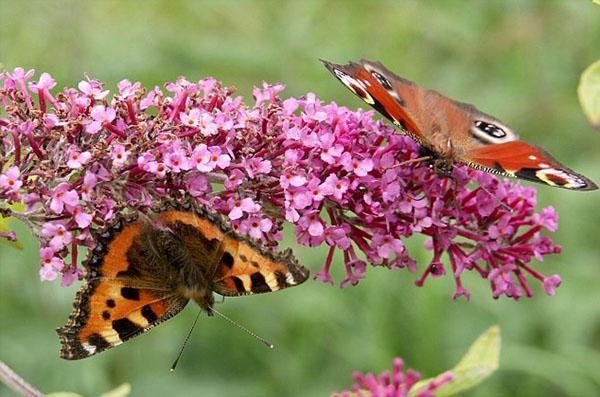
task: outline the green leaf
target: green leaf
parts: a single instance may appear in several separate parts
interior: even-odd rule
[[[582,108],[588,119],[595,128],[600,129],[600,60],[591,65],[582,73],[577,92]],[[596,0],[600,3],[600,0]]]
[[[593,3],[599,5],[600,5],[600,0],[593,0]]]
[[[450,370],[454,376],[453,380],[436,390],[436,396],[441,397],[450,396],[471,388],[479,384],[497,370],[499,365],[499,357],[501,342],[500,330],[498,326],[493,326],[477,338],[465,355],[455,367]],[[423,391],[428,383],[438,378],[443,375],[418,382],[410,391],[409,396],[414,396]]]
[[[0,214],[0,232],[9,232],[12,230],[9,226],[9,223],[16,219],[13,217],[2,217]],[[18,250],[23,250],[23,246],[20,241],[10,241],[4,238],[0,238],[0,244],[6,245],[10,247],[14,248]],[[25,207],[23,204],[16,204],[8,206],[11,210],[16,211],[23,211]]]
[[[131,392],[131,386],[129,383],[125,383],[112,390],[102,394],[100,397],[127,397]]]

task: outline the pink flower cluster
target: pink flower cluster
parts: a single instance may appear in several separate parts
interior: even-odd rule
[[[516,299],[533,294],[528,281],[537,279],[551,296],[561,279],[556,275],[546,277],[532,267],[530,260],[561,251],[541,230],[556,231],[558,218],[551,206],[536,214],[535,190],[457,165],[452,179],[437,177],[425,163],[405,161],[419,157],[416,143],[374,118],[372,112],[352,111],[335,103],[323,104],[314,94],[282,100],[279,96],[284,86],[264,84],[253,91],[255,102],[251,106],[211,77],[194,82],[184,79],[148,90],[125,79],[118,84],[118,91],[112,98],[101,82],[87,78],[76,87],[52,93],[56,83],[47,72],[32,82],[34,72],[18,69],[0,74],[0,100],[5,115],[0,117],[0,211],[25,221],[41,241],[41,277],[49,281],[61,275],[65,285],[82,276],[77,261],[77,246],[94,246],[90,232],[123,211],[147,211],[154,202],[191,196],[212,211],[226,215],[238,231],[272,244],[281,239],[284,221],[292,223],[298,243],[308,246],[328,245],[329,250],[317,279],[333,284],[330,269],[338,252],[347,273],[340,285],[356,285],[365,275],[367,264],[416,272],[418,267],[402,242],[416,233],[427,236],[433,260],[423,268],[416,283],[421,286],[427,278],[450,274],[457,286],[453,297],[470,296],[460,279],[465,271],[473,271],[489,282],[494,298],[503,295]],[[7,203],[24,203],[26,211],[18,213],[9,208]]]
[[[377,397],[408,397],[410,391],[421,378],[420,374],[409,368],[405,373],[403,369],[404,364],[402,359],[396,358],[393,363],[393,372],[385,371],[378,376],[368,373],[363,375],[359,372],[354,373],[354,377],[356,382],[352,388],[352,391],[346,391],[339,393],[334,393],[333,397],[364,397],[368,396]],[[453,374],[449,371],[429,382],[421,391],[413,395],[415,397],[435,397],[435,391],[453,379]]]

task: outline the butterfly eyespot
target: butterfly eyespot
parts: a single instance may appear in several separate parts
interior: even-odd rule
[[[377,71],[371,71],[371,75],[387,90],[391,90],[393,89],[389,80]]]
[[[481,131],[485,133],[493,138],[497,138],[498,139],[507,137],[507,133],[501,128],[494,124],[489,123],[482,121],[476,121],[475,126]]]

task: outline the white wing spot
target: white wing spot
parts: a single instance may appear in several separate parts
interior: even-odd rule
[[[82,343],[82,348],[91,355],[93,355],[96,351],[97,347],[89,344],[90,343]]]
[[[368,92],[365,84],[361,81],[354,79],[354,78],[338,69],[334,69],[335,74],[345,86],[349,88],[354,94],[360,97],[369,104],[373,105],[376,103]]]
[[[534,155],[529,155],[529,159],[532,160],[537,160],[537,157]]]
[[[293,285],[297,284],[297,283],[293,277],[294,276],[290,273],[289,272],[286,276],[286,283]]]

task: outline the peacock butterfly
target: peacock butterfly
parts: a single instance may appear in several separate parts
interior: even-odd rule
[[[386,117],[422,146],[423,159],[428,159],[439,175],[450,175],[455,163],[461,163],[476,169],[499,175],[519,178],[558,187],[574,190],[597,190],[596,184],[589,179],[562,165],[544,150],[519,139],[516,133],[508,126],[495,118],[480,111],[472,105],[453,100],[433,90],[425,89],[410,81],[394,74],[380,63],[366,60],[361,60],[343,65],[322,61],[328,70],[351,91]]]

